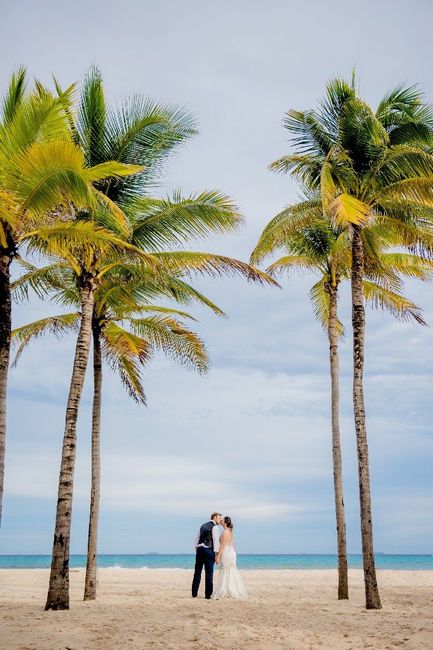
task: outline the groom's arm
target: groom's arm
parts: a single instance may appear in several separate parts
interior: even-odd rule
[[[198,545],[200,536],[200,532],[198,531],[195,538],[194,546],[194,550],[196,550]]]
[[[213,543],[215,555],[219,551],[220,547],[220,543],[218,526],[215,525],[212,530]]]

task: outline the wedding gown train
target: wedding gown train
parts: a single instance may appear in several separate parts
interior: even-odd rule
[[[237,568],[236,559],[236,552],[233,545],[229,545],[224,548],[221,558],[221,567],[219,573],[219,579],[218,584],[212,595],[212,599],[230,598],[243,599],[247,599],[247,593],[243,581]]]

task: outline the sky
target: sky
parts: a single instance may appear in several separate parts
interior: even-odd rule
[[[297,200],[298,188],[291,180],[269,172],[268,164],[290,150],[281,119],[289,108],[313,108],[331,78],[356,73],[362,96],[374,106],[391,87],[402,82],[418,83],[433,102],[431,21],[433,8],[429,0],[340,1],[290,0],[189,0],[61,1],[0,0],[0,87],[3,92],[12,69],[23,62],[30,74],[48,84],[53,73],[64,85],[81,80],[92,63],[101,67],[108,98],[115,103],[136,92],[164,103],[184,105],[197,118],[201,130],[171,160],[155,194],[163,196],[178,187],[186,194],[215,187],[233,197],[246,219],[241,232],[192,242],[187,248],[217,252],[246,260],[266,223],[286,205]],[[335,543],[330,428],[330,391],[326,335],[315,320],[307,293],[316,278],[307,275],[283,280],[283,289],[250,285],[242,280],[196,280],[196,286],[205,292],[228,314],[224,319],[193,307],[196,331],[205,339],[213,365],[205,378],[184,370],[158,355],[143,375],[149,407],[135,406],[107,367],[104,374],[100,553],[191,552],[196,529],[215,509],[233,517],[239,553],[334,553]],[[365,383],[376,551],[391,553],[432,553],[433,532],[433,431],[431,406],[433,390],[433,331],[428,327],[400,323],[388,315],[368,310]],[[51,551],[64,414],[73,354],[73,337],[35,342],[10,375],[4,516],[0,542],[0,553],[46,554]],[[351,401],[351,341],[348,287],[343,290],[341,316],[348,329],[341,346],[341,419],[349,553],[360,552],[357,465]],[[71,552],[85,552],[89,496],[91,383],[88,375],[80,409]],[[34,301],[13,307],[16,326],[56,311],[49,303]],[[424,309],[426,321],[433,323],[432,286],[408,283],[407,294]]]

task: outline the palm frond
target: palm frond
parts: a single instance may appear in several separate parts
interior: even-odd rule
[[[108,144],[105,131],[106,119],[106,108],[101,73],[97,67],[93,65],[86,76],[83,85],[80,102],[77,115],[76,127],[80,143],[84,152],[86,163],[89,166],[96,165],[109,159],[108,154]]]
[[[19,66],[15,72],[11,76],[6,94],[2,103],[1,112],[1,120],[4,125],[10,124],[13,120],[19,107],[23,100],[26,88],[26,70],[23,66]]]
[[[371,233],[372,237],[376,236],[380,237],[383,243],[389,246],[403,246],[409,248],[412,252],[416,252],[422,255],[433,255],[433,232],[431,228],[422,228],[412,223],[406,223],[403,219],[395,218],[381,214],[376,216],[373,224],[368,229]]]
[[[353,101],[356,95],[353,82],[350,84],[342,78],[336,78],[327,84],[324,99],[320,101],[319,108],[317,112],[320,123],[327,134],[327,137],[335,144],[338,140],[340,133],[339,129],[341,116],[344,112],[345,108],[349,102]]]
[[[4,166],[7,173],[7,163],[17,155],[22,154],[29,148],[36,144],[51,140],[68,140],[70,136],[68,121],[60,100],[48,94],[40,95],[35,92],[24,98],[15,109],[13,118],[9,123],[0,125],[0,166]]]
[[[371,210],[370,206],[351,195],[346,193],[341,193],[327,205],[327,211],[333,223],[338,227],[346,227],[350,224],[363,225]]]
[[[336,197],[338,193],[337,187],[333,177],[333,167],[331,163],[327,160],[325,160],[322,165],[320,176],[320,190],[322,199],[322,203],[323,211],[326,212],[332,202]]]
[[[250,260],[251,264],[256,264],[260,262],[275,251],[286,246],[291,236],[298,233],[302,229],[318,220],[323,220],[323,215],[320,197],[304,201],[296,205],[290,206],[286,208],[270,221],[263,231],[258,242],[251,255]]]
[[[104,274],[104,280],[100,285],[97,292],[98,304],[105,305],[115,310],[119,301],[124,305],[147,304],[153,303],[155,299],[163,296],[183,305],[187,305],[196,302],[211,309],[216,315],[225,316],[224,312],[207,297],[192,286],[180,278],[167,272],[161,272],[160,268],[156,272],[145,264],[141,264],[139,260],[132,263],[128,261],[116,263],[109,274]]]
[[[79,208],[91,208],[95,206],[95,200],[83,171],[84,165],[83,155],[79,147],[68,141],[49,141],[41,143],[35,143],[25,150],[18,152],[8,163],[8,183],[10,188],[18,197],[22,197],[22,213],[29,212],[33,215],[45,214],[49,211],[66,203],[68,199],[73,201]]]
[[[428,207],[433,207],[433,176],[429,177],[417,177],[407,178],[388,185],[378,192],[376,202],[380,205],[384,205],[387,200],[396,202],[407,201],[412,201]]]
[[[78,276],[83,268],[90,270],[95,264],[97,259],[106,255],[111,255],[138,260],[156,270],[161,266],[158,259],[154,256],[143,252],[104,229],[94,226],[92,222],[79,221],[67,223],[61,222],[51,226],[45,226],[25,234],[22,239],[30,251],[36,251],[46,255],[64,258]],[[103,273],[104,267],[99,271]]]
[[[97,183],[103,180],[109,182],[114,178],[120,178],[136,174],[142,171],[144,168],[140,165],[125,164],[114,160],[110,160],[84,169],[83,172],[88,182]]]
[[[324,126],[320,121],[314,111],[303,111],[289,110],[286,115],[283,121],[283,125],[289,132],[291,136],[291,141],[301,155],[308,154],[315,156],[326,156],[333,145],[334,141]]]
[[[416,305],[405,297],[397,292],[392,291],[383,287],[378,284],[364,280],[363,283],[363,291],[365,299],[371,306],[377,309],[385,309],[398,318],[403,321],[414,321],[422,325],[427,325],[422,316],[421,309]]]
[[[319,187],[323,157],[307,155],[295,154],[281,157],[269,165],[270,170],[279,173],[289,173],[300,182],[309,187],[314,189]]]
[[[57,97],[62,107],[69,125],[71,139],[73,143],[79,145],[79,138],[76,127],[75,120],[75,116],[73,111],[74,97],[76,88],[76,84],[74,83],[69,86],[64,90],[61,87],[57,79],[53,76],[54,85],[57,93]]]
[[[85,151],[87,165],[94,165],[112,160],[142,166],[140,174],[119,179],[105,186],[104,191],[111,200],[117,203],[124,203],[133,197],[142,196],[159,175],[162,163],[175,147],[190,137],[196,132],[194,120],[187,111],[180,107],[166,107],[137,95],[135,95],[118,106],[106,107],[101,72],[93,66],[86,77],[77,118],[77,132],[81,143]]]
[[[17,345],[18,347],[12,366],[15,366],[24,350],[32,340],[39,338],[43,335],[48,333],[58,337],[62,335],[66,332],[74,331],[78,331],[81,318],[81,312],[75,312],[71,313],[52,316],[38,320],[34,322],[17,328],[12,331],[12,343]]]
[[[160,283],[158,291],[155,295],[164,295],[174,300],[178,303],[188,305],[192,302],[195,302],[208,308],[217,315],[220,316],[225,317],[226,315],[223,310],[212,301],[208,297],[188,283],[179,278],[169,277],[162,283]]]
[[[284,272],[296,272],[300,273],[303,271],[310,271],[316,272],[321,270],[321,265],[305,255],[287,255],[280,258],[274,262],[267,268],[267,272],[272,276]]]
[[[423,94],[417,86],[408,86],[403,84],[391,90],[380,102],[376,112],[376,116],[386,128],[392,144],[398,144],[417,143],[422,145],[431,140],[433,129],[433,111],[431,106],[425,102]]]
[[[67,265],[59,263],[54,263],[38,268],[19,257],[18,264],[24,268],[27,272],[22,275],[11,283],[11,289],[13,298],[18,302],[28,300],[30,291],[34,291],[39,298],[43,298],[56,289],[61,291],[66,285],[74,283],[74,277]]]
[[[201,274],[208,275],[212,277],[233,276],[240,276],[245,277],[249,281],[279,286],[277,282],[264,272],[248,264],[233,258],[207,253],[187,251],[170,252],[156,253],[155,256],[170,273],[182,275]]]
[[[110,138],[111,146],[110,151],[115,159],[126,162],[135,157],[137,164],[142,164],[142,160],[150,156],[149,162],[154,162],[155,153],[160,156],[186,140],[197,132],[196,122],[189,112],[181,107],[164,106],[139,95],[135,95],[122,103],[121,107],[116,107],[109,112],[107,128]]]
[[[413,145],[404,144],[400,145],[395,145],[386,150],[383,156],[379,158],[376,165],[372,166],[371,173],[372,178],[379,175],[380,179],[387,185],[412,177],[426,177],[433,175],[433,156],[431,153]]]
[[[187,312],[177,309],[170,307],[151,305],[136,305],[135,309],[130,311],[130,313],[134,312],[147,313],[147,312],[164,314],[170,316],[177,316],[191,320],[196,321],[197,319]]]
[[[141,366],[150,361],[152,352],[150,344],[146,341],[113,322],[108,322],[103,328],[101,335],[101,346],[103,355],[113,371],[120,376],[122,382],[131,397],[137,402],[146,403],[146,400],[141,379]]]
[[[160,313],[146,318],[131,318],[129,321],[134,332],[148,342],[154,349],[162,351],[164,354],[173,360],[191,369],[195,369],[200,373],[206,373],[208,366],[208,356],[202,340],[193,332],[188,329],[179,321],[165,314]]]
[[[192,238],[204,237],[213,232],[229,232],[238,228],[242,223],[242,218],[237,207],[229,197],[216,191],[207,191],[187,197],[182,197],[180,192],[174,192],[172,196],[166,199],[139,198],[123,207],[133,222],[133,230],[132,241],[137,244],[149,250],[159,250],[164,247],[182,243]]]
[[[433,276],[433,260],[417,255],[406,253],[391,252],[393,253],[381,253],[380,260],[383,266],[392,270],[396,273],[406,277],[424,280],[430,280]]]

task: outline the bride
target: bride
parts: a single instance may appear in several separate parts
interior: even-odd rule
[[[221,568],[219,574],[219,581],[216,589],[212,595],[212,599],[228,598],[247,599],[247,593],[236,564],[236,552],[233,545],[233,524],[230,517],[225,516],[222,523],[224,530],[220,538],[220,548],[216,558],[217,563],[221,562]]]

